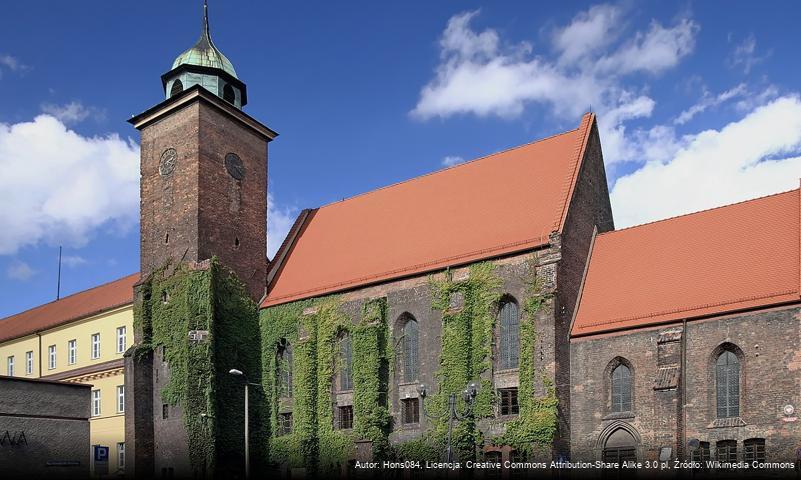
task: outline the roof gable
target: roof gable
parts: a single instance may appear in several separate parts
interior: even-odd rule
[[[595,240],[572,333],[577,336],[664,323],[795,301],[800,300],[799,242],[801,238],[799,216],[799,189],[779,194],[598,235]]]
[[[547,243],[549,233],[561,230],[589,134],[596,117],[587,113],[577,129],[327,205],[311,212],[290,243],[286,242],[275,258],[284,258],[275,268],[275,277],[261,306],[269,306],[475,261],[534,248]]]
[[[138,281],[140,276],[136,273],[108,283],[86,290],[77,293],[0,320],[0,342],[17,338],[52,328],[95,314],[132,303],[133,299],[133,286]]]

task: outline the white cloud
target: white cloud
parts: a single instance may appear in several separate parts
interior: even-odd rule
[[[759,56],[756,52],[756,39],[752,32],[741,43],[737,45],[731,53],[728,59],[729,66],[733,68],[740,67],[745,74],[749,74],[753,67],[770,56],[772,52],[768,51],[765,55]]]
[[[76,255],[68,255],[62,257],[62,262],[66,267],[74,268],[83,265],[87,263],[86,259],[80,256]]]
[[[641,71],[655,74],[677,65],[681,59],[693,51],[699,26],[690,19],[682,19],[675,26],[667,28],[653,20],[647,33],[638,32],[633,39],[628,42],[615,52],[598,60],[595,68],[602,72],[619,75]]]
[[[7,277],[14,280],[23,281],[27,281],[37,273],[34,269],[24,262],[19,260],[15,260],[9,266],[6,271]]]
[[[798,187],[801,168],[801,100],[795,96],[784,96],[754,110],[738,121],[730,123],[719,130],[709,130],[681,139],[678,150],[666,161],[651,161],[637,171],[618,179],[611,193],[611,198],[616,227],[624,227],[752,198]]]
[[[21,63],[17,58],[12,56],[8,54],[0,54],[0,66],[13,72],[22,72],[27,71],[29,67]],[[0,78],[2,78],[2,73],[3,69],[0,67]]]
[[[495,30],[489,29],[479,32],[471,27],[471,21],[478,15],[478,11],[462,13],[451,17],[440,40],[441,60],[432,79],[422,88],[418,102],[410,114],[419,120],[465,114],[511,118],[520,115],[528,104],[537,103],[547,106],[556,116],[574,120],[591,106],[598,112],[605,158],[608,163],[637,160],[638,148],[625,126],[626,121],[650,116],[656,104],[644,89],[634,89],[625,85],[622,77],[639,72],[657,74],[674,66],[693,50],[699,26],[690,19],[681,19],[668,28],[653,20],[646,32],[636,32],[627,39],[622,37],[624,30],[621,23],[624,12],[620,7],[604,4],[592,7],[576,15],[568,25],[555,30],[551,39],[559,58],[552,60],[534,54],[529,43],[506,46]]]
[[[446,167],[450,167],[464,162],[465,160],[463,157],[459,156],[447,156],[442,159],[441,164]]]
[[[296,219],[299,212],[296,208],[279,206],[275,203],[273,195],[268,192],[267,201],[268,211],[267,215],[268,249],[268,257],[272,259],[289,232]]]
[[[92,107],[86,107],[80,102],[76,101],[72,101],[66,104],[60,105],[45,103],[40,106],[43,112],[53,116],[65,124],[69,125],[79,123],[91,116],[97,120],[101,120],[105,119],[105,111]]]
[[[734,98],[744,96],[747,92],[747,86],[742,83],[734,87],[715,96],[711,95],[705,90],[700,101],[689,108],[681,112],[674,122],[680,126],[688,122],[697,115],[712,107],[714,107]]]
[[[620,30],[622,11],[618,6],[608,5],[596,5],[587,10],[576,15],[569,25],[556,31],[553,36],[554,47],[561,53],[559,61],[563,64],[572,64],[604,48],[616,39]]]
[[[101,137],[85,137],[69,129],[55,117],[41,114],[32,121],[14,124],[0,124],[0,203],[0,254],[12,254],[22,247],[42,243],[79,247],[86,243],[94,230],[102,226],[129,228],[138,221],[139,191],[139,147],[134,141],[121,139],[116,135]]]

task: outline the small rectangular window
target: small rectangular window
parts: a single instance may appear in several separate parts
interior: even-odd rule
[[[754,439],[747,439],[744,443],[744,461],[751,463],[753,462],[764,463],[766,458],[765,451],[765,439],[756,438]]]
[[[169,404],[164,403],[162,406],[162,418],[164,419],[168,419],[169,417]]]
[[[77,340],[73,339],[73,340],[68,341],[68,364],[71,365],[75,364],[77,360]]]
[[[119,470],[125,470],[125,443],[120,441],[117,445],[117,464]]]
[[[48,347],[48,369],[52,370],[56,368],[56,345],[52,345]]]
[[[126,345],[127,341],[126,336],[126,327],[122,326],[117,328],[117,353],[124,353],[126,349]]]
[[[716,459],[721,462],[727,462],[732,463],[737,462],[737,440],[723,440],[716,443]]]
[[[353,429],[353,421],[354,417],[353,406],[340,406],[337,410],[337,415],[338,419],[337,424],[338,429]]]
[[[101,354],[100,343],[100,334],[96,333],[91,336],[91,359],[99,359]]]
[[[701,464],[701,468],[706,468],[707,462],[711,460],[710,449],[710,442],[699,442],[699,447],[692,452],[692,460]]]
[[[119,385],[121,386],[117,386],[117,413],[124,413],[125,409],[125,398],[124,385]]]
[[[92,391],[92,396],[91,394],[92,402],[92,416],[101,416],[101,392],[98,388]]]
[[[415,424],[419,423],[419,398],[408,398],[406,399],[402,399],[402,424]]]
[[[32,375],[33,371],[33,351],[30,351],[26,352],[26,375]]]
[[[500,409],[501,415],[514,415],[519,414],[518,392],[518,388],[499,389],[500,397]]]
[[[292,418],[292,412],[288,412],[284,413],[280,413],[278,417],[278,436],[290,434],[292,431],[292,427],[293,423]]]
[[[11,356],[7,357],[7,375],[10,376],[14,376],[14,356]]]

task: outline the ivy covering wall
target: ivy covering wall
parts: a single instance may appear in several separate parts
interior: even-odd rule
[[[495,438],[484,438],[478,426],[481,420],[495,417],[498,401],[491,378],[497,310],[503,294],[501,281],[492,262],[477,263],[469,267],[469,277],[455,281],[448,271],[441,280],[431,276],[432,308],[442,315],[441,353],[436,386],[430,389],[425,408],[436,418],[420,438],[395,445],[388,443],[391,424],[387,395],[394,357],[388,324],[385,298],[365,302],[358,315],[346,314],[340,296],[300,301],[261,310],[263,381],[270,421],[269,453],[271,461],[293,467],[308,467],[321,471],[336,469],[353,456],[356,440],[371,440],[375,459],[442,460],[446,444],[448,424],[446,415],[449,395],[455,392],[460,412],[465,406],[460,393],[472,381],[481,381],[471,417],[455,424],[452,440],[456,456],[463,460],[475,458],[480,446],[489,444],[508,445],[528,454],[539,446],[550,446],[556,427],[556,397],[552,382],[534,361],[537,338],[535,317],[549,302],[550,296],[543,293],[541,284],[534,273],[536,259],[527,268],[532,272],[523,306],[524,317],[520,329],[520,416],[506,423],[505,434]],[[343,331],[349,332],[353,339],[354,427],[352,431],[334,430],[334,383],[338,353],[336,340]],[[278,348],[286,340],[293,348],[293,390],[291,399],[281,398],[278,382]],[[293,427],[291,434],[277,436],[279,415],[283,411],[292,411]]]
[[[386,314],[386,303],[383,298],[365,302],[356,318],[344,313],[340,298],[335,295],[321,299],[302,301],[262,310],[261,319],[264,373],[263,383],[267,398],[271,436],[269,442],[270,459],[294,467],[306,466],[318,471],[331,471],[339,469],[354,452],[355,440],[368,440],[372,442],[373,455],[377,458],[385,458],[389,449],[388,437],[391,420],[387,404],[388,372],[391,356]],[[334,429],[334,382],[339,354],[337,338],[346,333],[352,337],[353,350],[353,395],[354,425],[352,430],[343,431]],[[278,348],[286,342],[292,345],[292,398],[282,398],[278,381]],[[280,411],[287,407],[291,404],[293,427],[291,434],[277,435]]]
[[[169,378],[158,393],[163,403],[180,407],[187,437],[190,461],[197,475],[220,474],[226,471],[237,472],[243,468],[244,392],[243,380],[227,373],[232,367],[243,371],[253,381],[261,378],[258,308],[236,276],[215,259],[198,266],[168,263],[148,276],[140,286],[134,309],[134,328],[142,333],[142,341],[136,347],[135,355],[152,354],[158,358],[162,351],[169,368]],[[256,471],[265,464],[267,436],[263,395],[259,388],[250,388],[250,428],[251,434],[251,461]],[[189,331],[208,331],[208,337],[200,341],[190,341]]]

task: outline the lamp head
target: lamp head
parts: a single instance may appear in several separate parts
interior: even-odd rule
[[[236,369],[230,369],[228,373],[234,375],[238,376],[242,376],[243,374],[244,373],[240,370]]]
[[[425,398],[427,394],[427,390],[425,384],[422,383],[417,386],[417,391],[419,395],[421,398]]]

